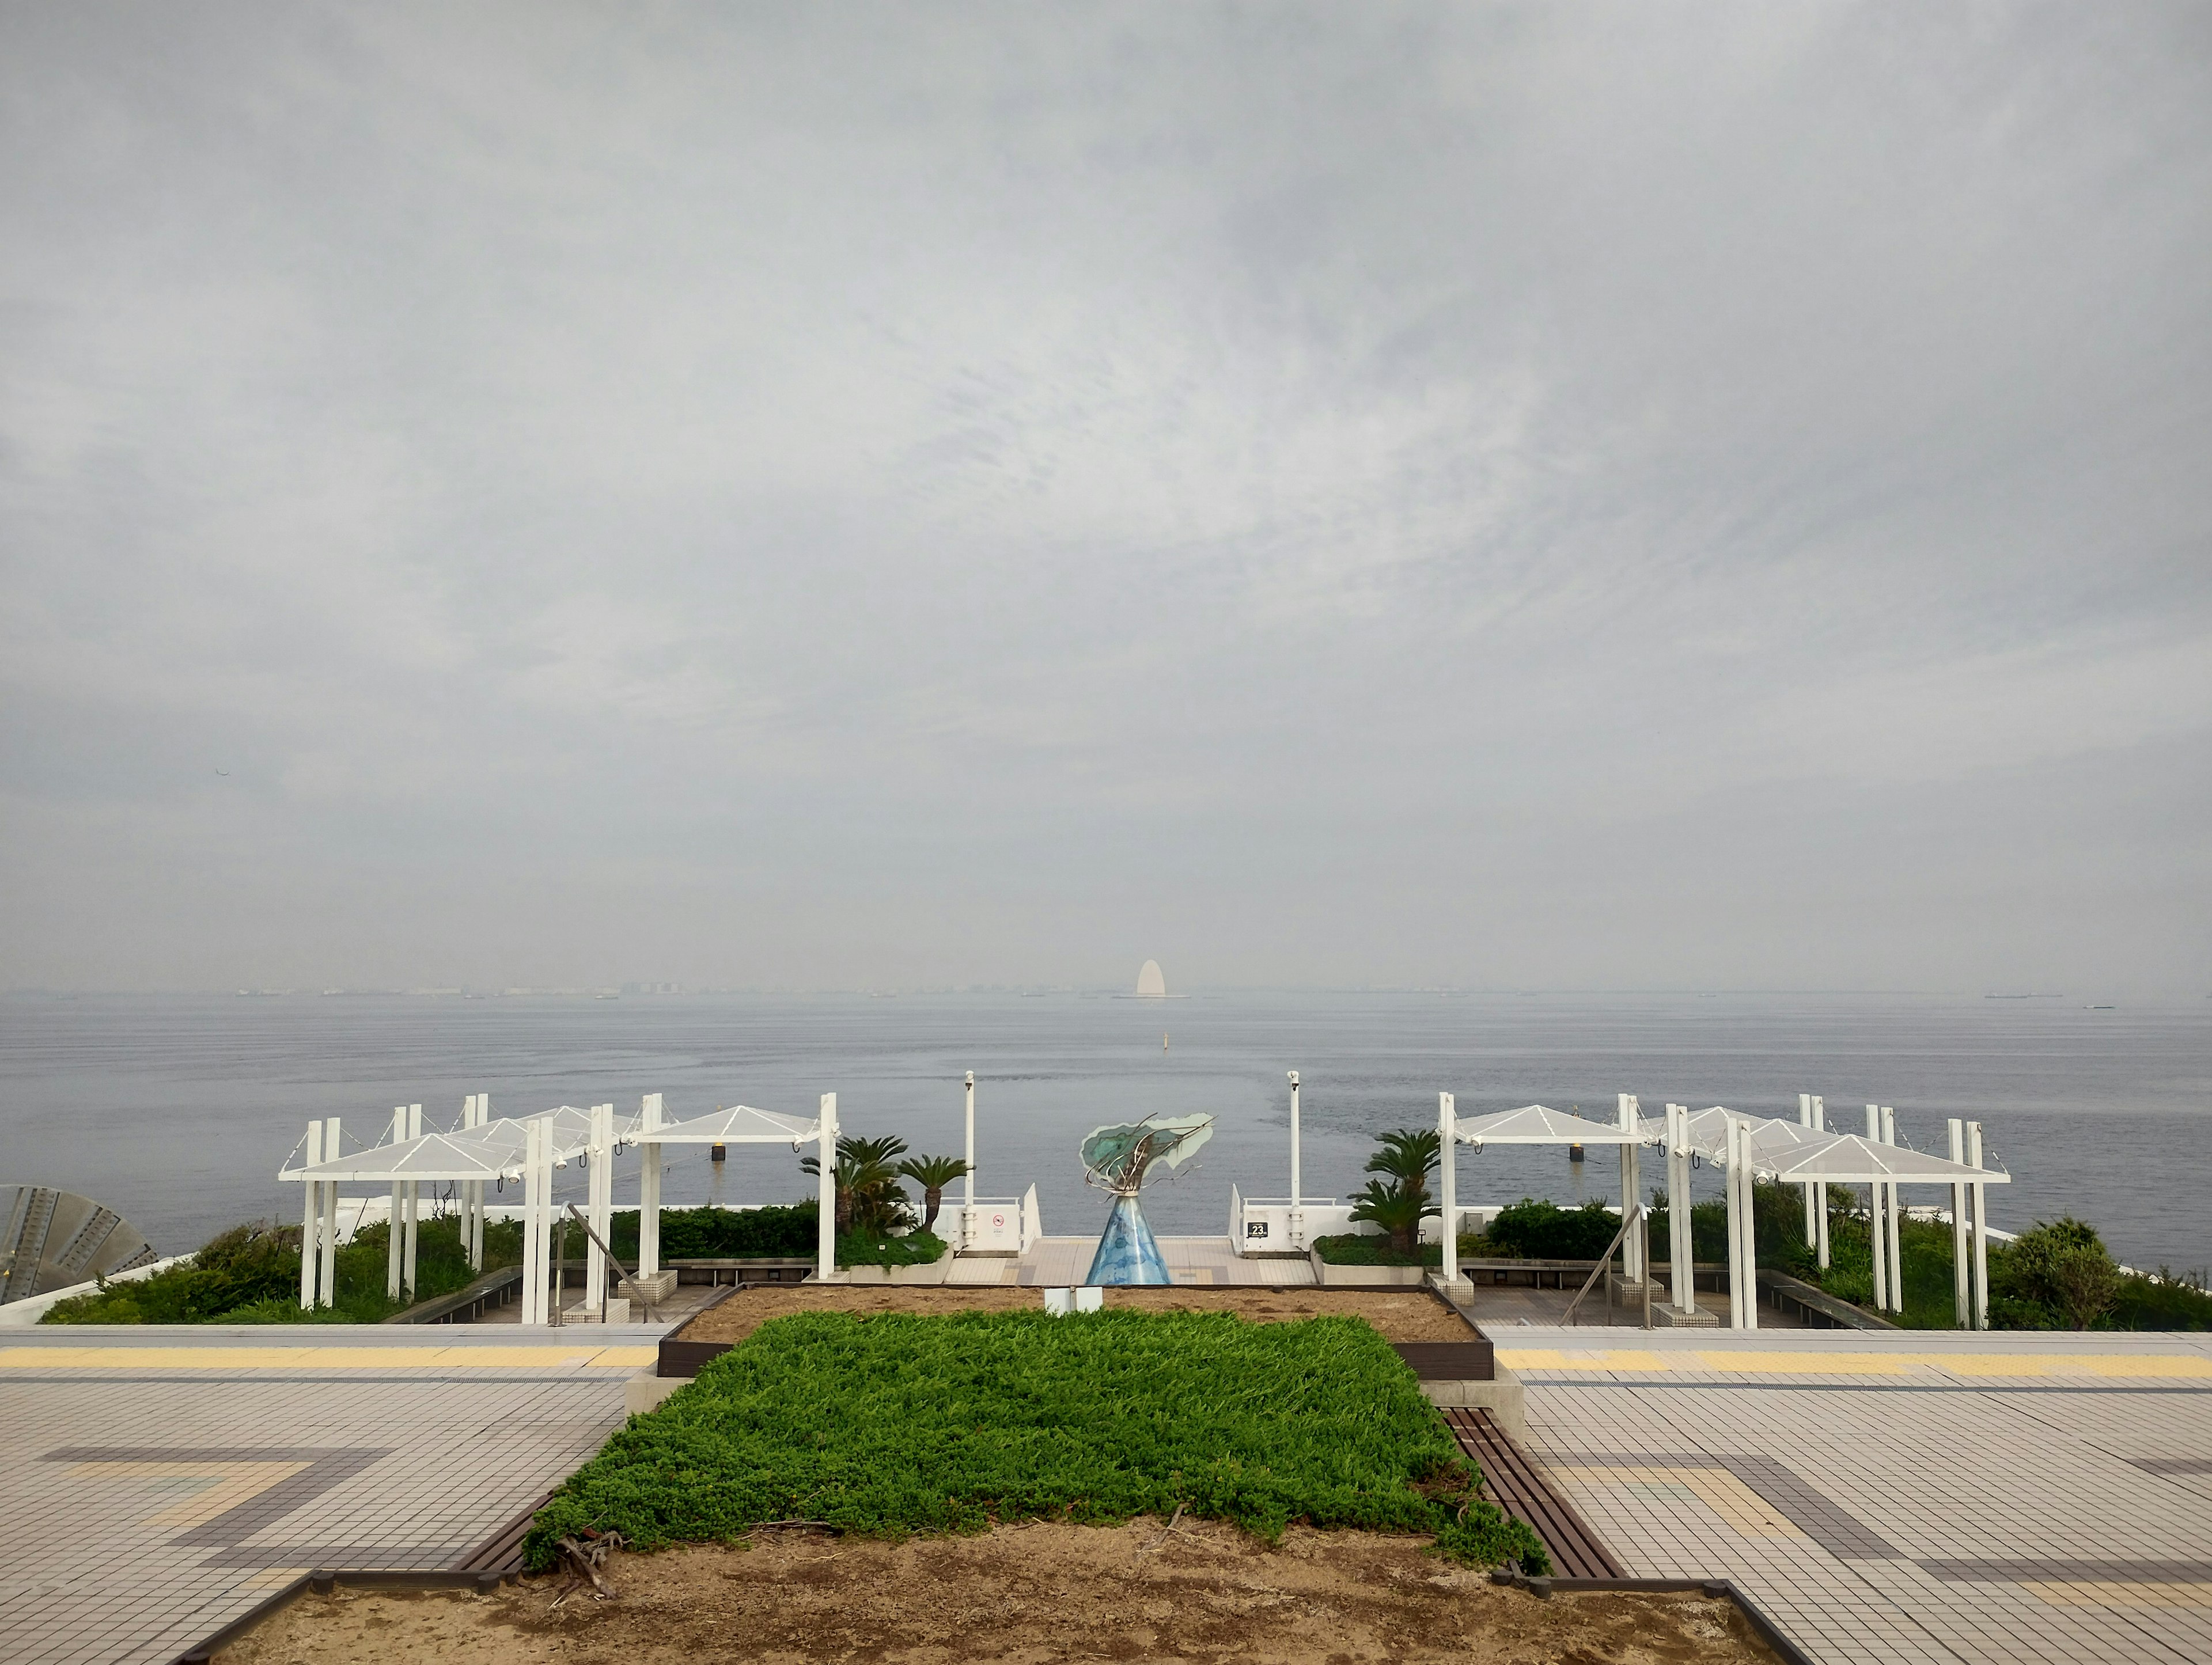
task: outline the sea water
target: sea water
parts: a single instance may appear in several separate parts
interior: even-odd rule
[[[181,1252],[239,1219],[299,1215],[301,1192],[274,1176],[310,1119],[341,1115],[350,1145],[380,1135],[396,1103],[422,1103],[426,1127],[453,1125],[465,1094],[488,1091],[498,1115],[662,1093],[672,1120],[739,1103],[811,1119],[821,1093],[835,1091],[844,1131],[902,1137],[915,1154],[962,1153],[963,1071],[977,1076],[978,1196],[1015,1196],[1036,1186],[1048,1232],[1094,1234],[1109,1200],[1084,1188],[1076,1145],[1092,1126],[1152,1114],[1211,1113],[1217,1132],[1194,1162],[1145,1192],[1146,1213],[1163,1233],[1224,1233],[1232,1182],[1251,1196],[1289,1192],[1288,1070],[1300,1072],[1306,1195],[1348,1195],[1379,1131],[1435,1125],[1438,1091],[1453,1091],[1462,1117],[1536,1102],[1612,1121],[1618,1094],[1796,1118],[1800,1091],[1824,1094],[1830,1127],[1863,1133],[1865,1103],[1894,1104],[1902,1140],[1943,1155],[1948,1115],[1981,1119],[1990,1156],[2014,1176],[1990,1194],[1993,1223],[2014,1230],[2069,1212],[2095,1223],[2122,1260],[2145,1267],[2212,1264],[2212,1000],[2090,1011],[2077,1001],[1917,995],[1464,994],[1232,993],[1147,1001],[1100,994],[580,997],[15,995],[0,1000],[0,1183],[33,1182],[85,1193],[122,1212],[164,1253]],[[1462,1203],[1619,1197],[1612,1153],[1496,1148],[1459,1155]],[[812,1193],[788,1145],[747,1145],[716,1165],[699,1149],[674,1152],[664,1195],[672,1204],[793,1200]],[[617,1200],[635,1199],[634,1155],[617,1171]],[[556,1177],[580,1199],[585,1176],[573,1165]],[[1948,1203],[1934,1188],[1905,1200]]]

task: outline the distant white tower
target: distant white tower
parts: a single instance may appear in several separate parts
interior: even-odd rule
[[[1166,998],[1167,991],[1163,973],[1157,960],[1147,959],[1139,971],[1135,989],[1135,995],[1141,998]]]

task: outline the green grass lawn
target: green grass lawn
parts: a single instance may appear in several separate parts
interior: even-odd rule
[[[1105,1525],[1176,1510],[1234,1522],[1271,1542],[1289,1522],[1436,1534],[1443,1553],[1478,1565],[1545,1559],[1534,1534],[1474,1495],[1474,1473],[1406,1365],[1370,1326],[1352,1319],[1250,1324],[1228,1314],[1108,1312],[1055,1318],[1039,1313],[964,1313],[937,1316],[801,1314],[766,1323],[652,1413],[633,1419],[541,1511],[526,1544],[532,1566],[550,1566],[557,1539],[587,1528],[618,1530],[640,1547],[735,1540],[758,1522],[803,1519],[871,1536],[980,1530],[994,1522],[1046,1518]]]

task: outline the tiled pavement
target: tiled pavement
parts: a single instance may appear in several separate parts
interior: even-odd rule
[[[0,1516],[11,1528],[6,1573],[0,1576],[0,1659],[11,1665],[167,1661],[298,1573],[319,1565],[420,1569],[452,1565],[588,1457],[623,1419],[623,1382],[651,1363],[659,1328],[403,1330],[319,1326],[241,1329],[27,1330],[0,1340]]]
[[[1638,1334],[1632,1346],[1571,1329],[1516,1328],[1499,1337],[1498,1358],[1525,1383],[1531,1453],[1635,1576],[1726,1576],[1737,1580],[1811,1657],[1826,1662],[2212,1661],[2212,1340],[2194,1338],[1839,1333]]]

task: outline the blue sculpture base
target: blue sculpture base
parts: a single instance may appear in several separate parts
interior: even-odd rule
[[[1139,1207],[1135,1195],[1117,1196],[1109,1212],[1085,1282],[1096,1285],[1167,1285],[1173,1281],[1155,1239]]]

